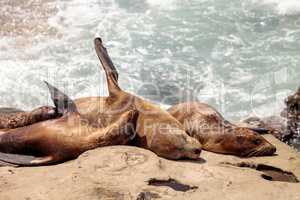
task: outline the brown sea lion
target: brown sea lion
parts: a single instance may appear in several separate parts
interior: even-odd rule
[[[47,106],[43,106],[28,112],[20,111],[22,112],[17,112],[11,109],[6,109],[6,112],[0,112],[0,129],[12,129],[20,127],[26,126],[42,121],[55,118],[59,116],[59,115],[54,107]]]
[[[85,151],[104,146],[126,144],[132,138],[135,123],[137,116],[137,112],[132,109],[125,112],[116,119],[117,120],[104,128],[98,128],[92,127],[78,111],[73,101],[54,87],[48,84],[55,105],[64,105],[59,108],[64,115],[60,118],[36,123],[32,125],[12,130],[0,135],[0,160],[8,163],[28,166],[52,164],[75,158]]]
[[[136,131],[137,135],[134,140],[133,144],[150,150],[162,157],[170,159],[179,159],[183,158],[198,159],[201,151],[201,146],[198,141],[188,135],[181,124],[167,112],[155,105],[134,95],[127,93],[120,88],[118,84],[118,74],[100,38],[95,38],[95,46],[96,52],[100,60],[106,75],[108,85],[109,97],[92,97],[82,98],[75,101],[77,107],[79,111],[85,118],[89,119],[89,123],[94,124],[94,126],[101,126],[105,127],[112,123],[117,118],[125,112],[131,109],[135,109],[139,111],[139,113],[136,124]]]
[[[270,116],[266,117],[261,117],[263,118],[255,117],[250,117],[245,119],[240,122],[239,122],[235,124],[241,127],[245,127],[255,131],[261,134],[271,134],[278,139],[282,141],[287,142],[283,139],[286,137],[287,129],[287,121],[285,118],[278,116]]]
[[[266,132],[271,134],[283,142],[288,144],[296,149],[300,150],[300,87],[295,93],[290,95],[285,99],[285,103],[286,107],[284,109],[280,114],[280,116],[274,116],[260,117],[262,118],[256,117],[250,117],[238,123],[242,126],[249,127],[257,129],[265,129],[265,132],[260,131],[260,133],[266,133]]]
[[[235,155],[243,157],[273,155],[277,149],[259,134],[247,128],[238,127],[224,119],[219,112],[218,112],[212,107],[206,104],[197,102],[189,102],[187,103],[182,103],[171,107],[168,111],[169,113],[182,123],[188,133],[195,138],[201,143],[204,150],[210,151],[218,153],[229,154]]]

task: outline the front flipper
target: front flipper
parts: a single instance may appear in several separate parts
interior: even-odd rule
[[[52,98],[53,102],[55,105],[57,113],[61,114],[65,114],[69,112],[78,112],[77,109],[75,102],[65,94],[58,89],[47,82],[45,81],[49,89],[51,96],[51,100]]]
[[[245,127],[247,128],[262,135],[265,134],[271,134],[272,130],[264,128],[260,128],[250,127]]]
[[[91,144],[94,144],[93,148],[106,146],[115,145],[124,145],[128,143],[129,141],[133,140],[136,135],[135,128],[136,130],[136,123],[138,116],[138,111],[134,110],[130,110],[122,114],[119,119],[115,122],[110,124],[108,127],[100,129],[96,131],[89,136],[89,140]]]
[[[51,164],[55,162],[52,156],[38,157],[28,155],[14,154],[4,153],[0,152],[0,161],[2,166],[6,164],[7,162],[7,166],[15,165],[20,166],[34,166],[47,165]]]

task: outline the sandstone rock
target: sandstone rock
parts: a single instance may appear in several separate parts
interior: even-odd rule
[[[141,148],[126,146],[114,146],[96,149],[82,154],[78,159],[54,166],[35,167],[27,168],[0,167],[0,200],[46,200],[50,199],[61,200],[93,200],[100,199],[106,200],[167,199],[184,199],[199,200],[228,199],[232,200],[236,199],[251,200],[255,199],[274,200],[300,200],[300,183],[273,181],[266,180],[274,176],[266,171],[259,171],[255,169],[259,164],[274,167],[282,170],[281,175],[290,172],[300,178],[300,155],[291,148],[270,135],[265,135],[269,141],[275,144],[278,150],[278,155],[270,157],[260,157],[243,159],[233,156],[216,154],[204,151],[198,161],[172,161],[157,157],[154,153]],[[177,183],[187,186],[185,192],[176,190]],[[164,184],[155,184],[149,185],[149,180],[157,180]],[[176,187],[167,186],[169,180],[171,185]],[[240,163],[248,163],[247,166]]]

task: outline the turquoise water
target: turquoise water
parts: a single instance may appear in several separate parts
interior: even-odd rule
[[[119,70],[122,88],[156,102],[166,107],[181,101],[196,100],[208,103],[214,106],[228,119],[237,120],[251,115],[266,116],[279,113],[284,106],[283,99],[300,85],[300,2],[293,0],[288,1],[270,0],[261,1],[247,0],[167,0],[163,1],[153,0],[80,0],[58,1],[50,0],[43,3],[0,1],[0,60],[1,92],[0,106],[10,106],[28,109],[41,105],[50,104],[48,92],[42,81],[46,80],[61,88],[73,98],[100,95],[106,95],[106,87],[102,71],[99,70],[99,64],[93,48],[93,37],[101,36],[114,62]]]

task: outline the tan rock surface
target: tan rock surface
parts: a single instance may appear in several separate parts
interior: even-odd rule
[[[152,195],[138,199],[179,199],[209,200],[218,199],[229,200],[233,199],[244,200],[250,199],[261,200],[300,200],[300,183],[291,183],[265,180],[261,176],[262,172],[254,169],[238,167],[222,163],[222,162],[233,163],[246,162],[273,166],[283,170],[292,172],[300,179],[300,154],[268,134],[266,138],[276,145],[278,149],[278,156],[244,159],[232,156],[203,152],[200,160],[196,162],[186,161],[172,161],[157,157],[154,153],[143,149],[127,146],[117,146],[101,148],[85,153],[75,160],[65,163],[53,166],[25,168],[0,167],[0,200],[44,200],[48,199],[63,200],[112,200],[116,199],[125,200],[137,199],[141,192]],[[183,184],[199,187],[185,192],[176,191],[166,186],[148,186],[148,180],[152,178],[163,179],[173,178]]]

